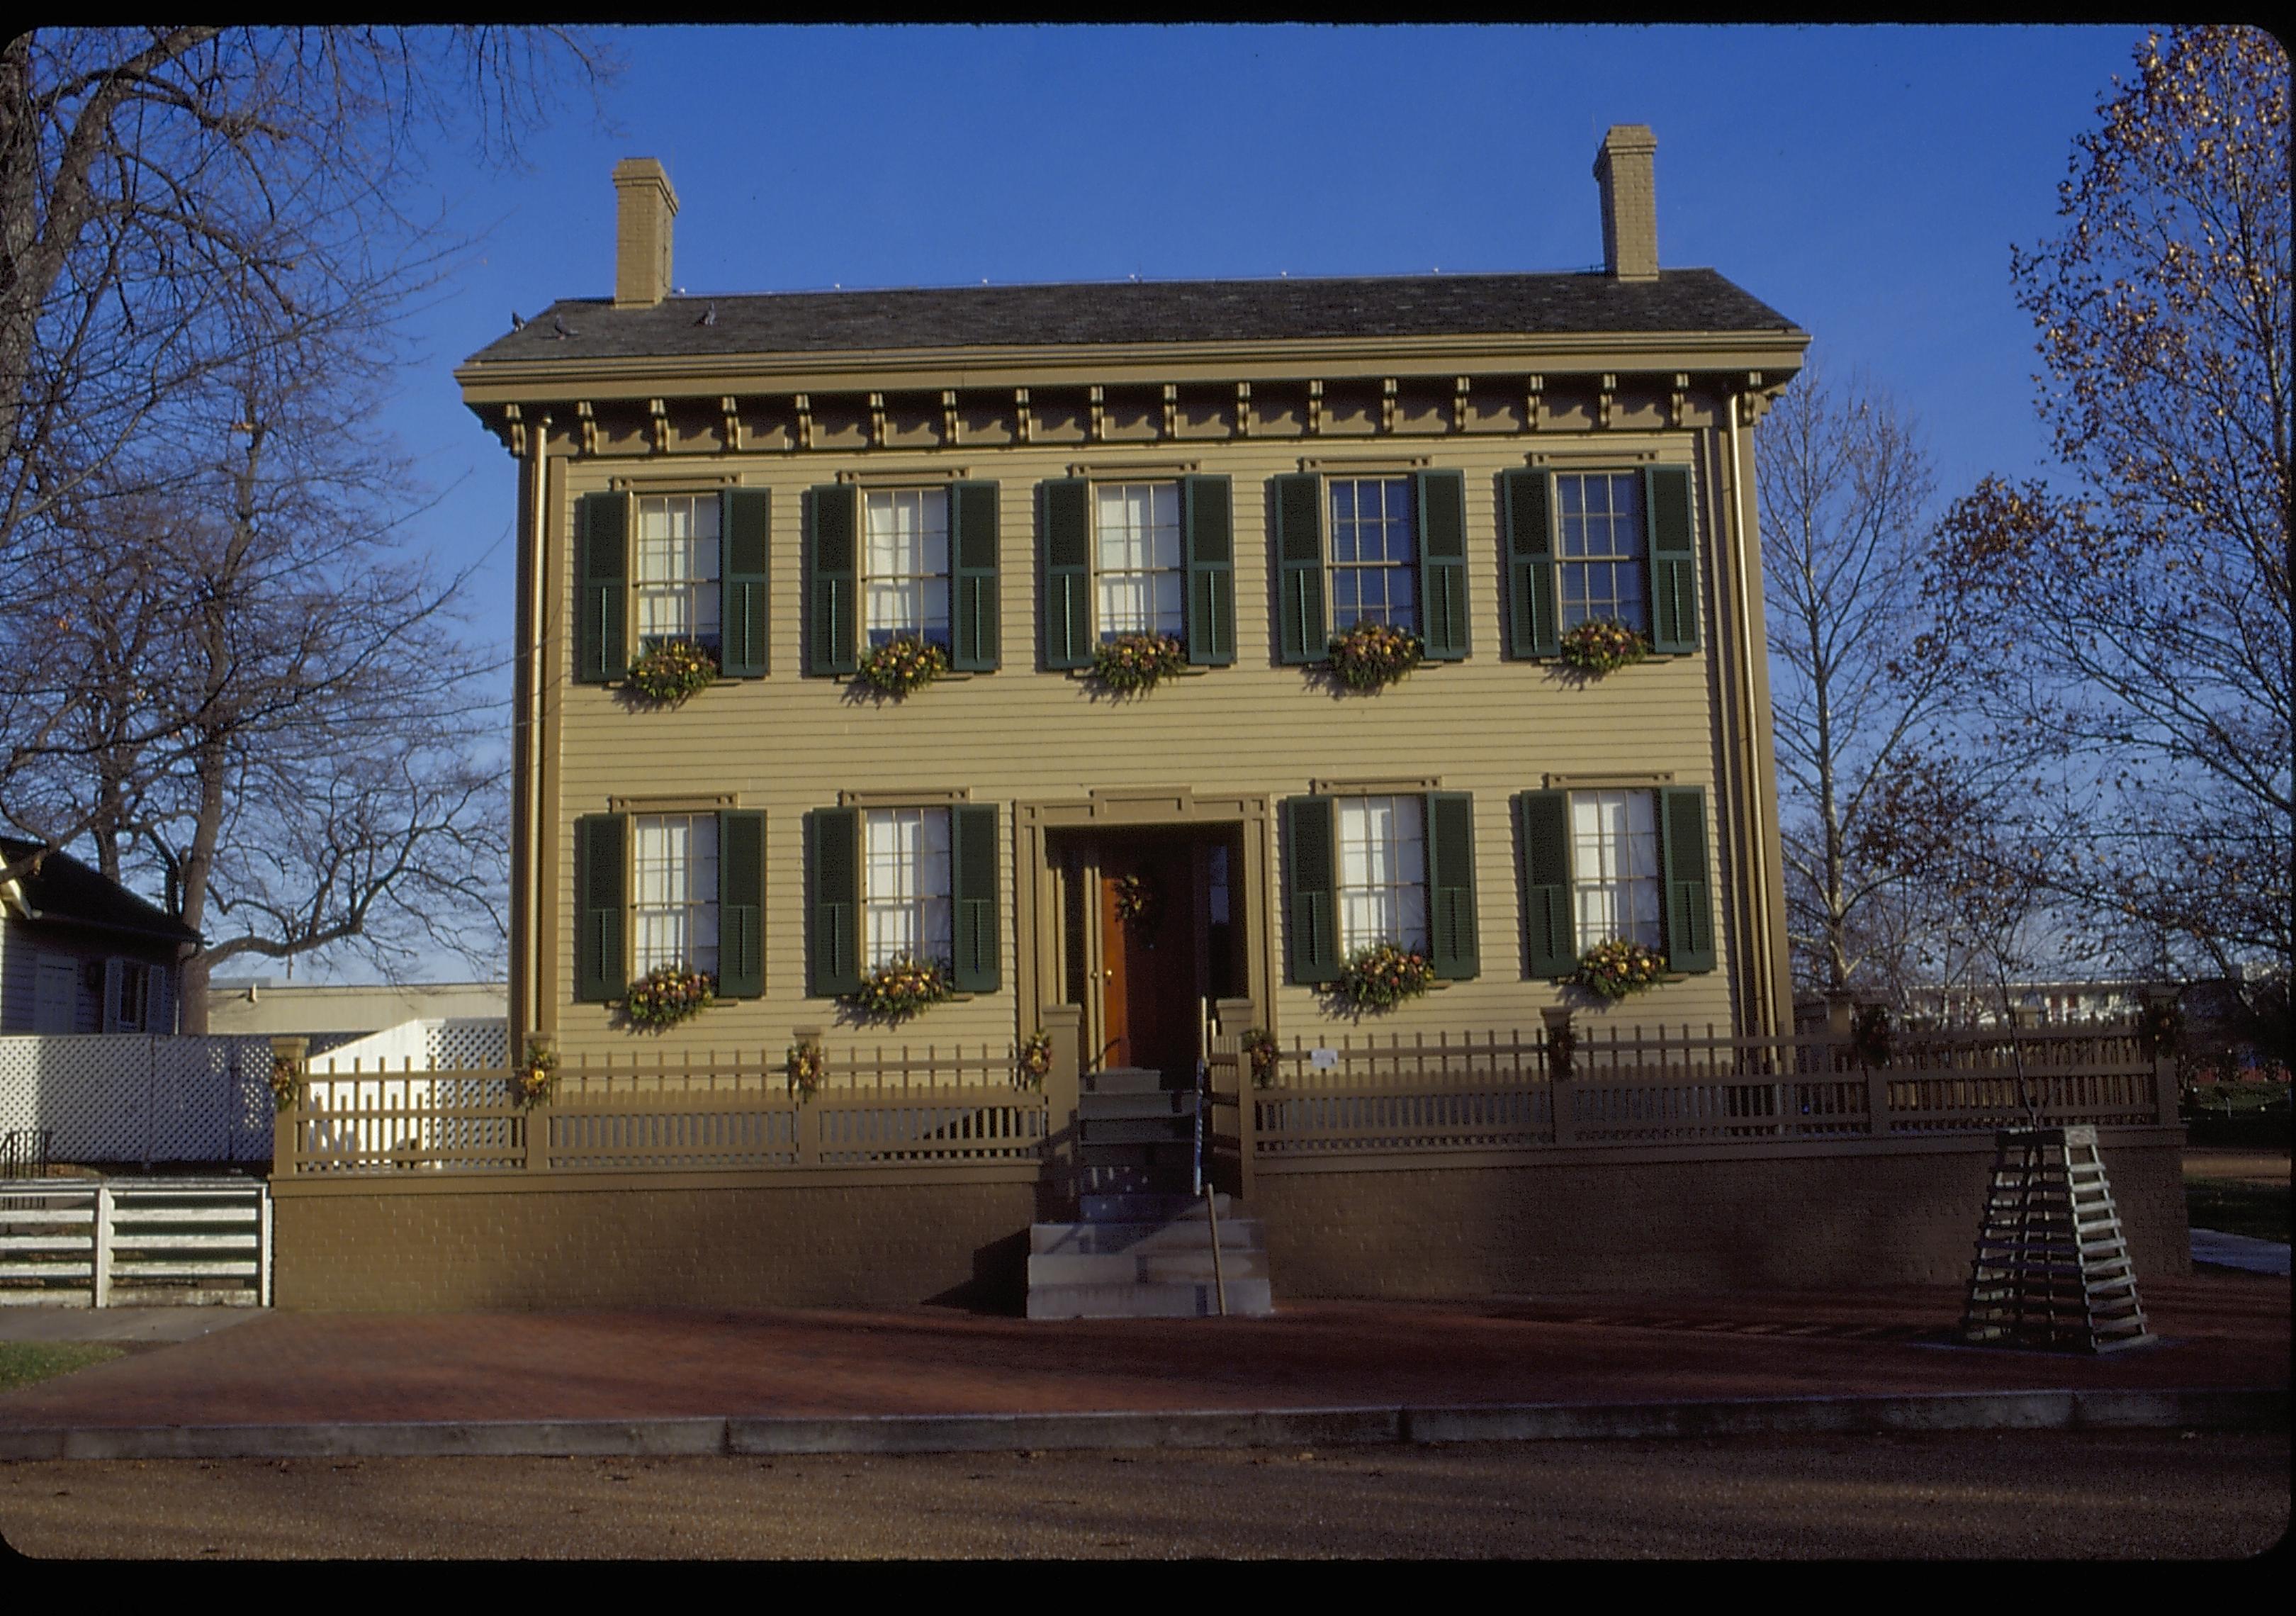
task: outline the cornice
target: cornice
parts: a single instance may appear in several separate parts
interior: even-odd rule
[[[826,390],[915,391],[958,388],[1295,380],[1485,372],[1518,373],[1792,372],[1811,339],[1806,331],[1785,327],[1772,332],[1526,333],[1268,340],[1258,342],[1148,342],[765,354],[580,357],[463,365],[453,373],[469,406],[550,398],[642,399]]]

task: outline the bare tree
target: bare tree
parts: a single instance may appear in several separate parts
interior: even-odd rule
[[[2064,792],[2019,815],[2022,840],[2060,856],[2031,864],[2125,953],[2241,983],[2259,1026],[2285,1045],[2296,804],[2292,802],[2291,614],[2288,556],[2292,327],[2288,58],[2276,40],[2252,29],[2202,29],[2148,37],[2135,52],[2136,74],[2100,108],[2100,128],[2081,136],[2061,199],[2065,234],[2013,258],[2020,301],[2035,317],[2048,372],[2038,406],[2079,485],[2069,492],[1988,479],[1949,513],[1931,590],[1954,623],[1929,649],[1969,673],[1972,702],[2002,743],[2054,758]]]
[[[1790,933],[1798,978],[1807,986],[1830,991],[1898,984],[1913,942],[1906,929],[1916,917],[1906,893],[1892,893],[1893,870],[1860,857],[1861,838],[1881,805],[1876,790],[1893,761],[1901,758],[1949,676],[1947,663],[1899,664],[1923,622],[1920,585],[1932,472],[1915,424],[1883,392],[1858,378],[1841,385],[1814,365],[1766,415],[1759,431],[1761,526],[1788,885]]]

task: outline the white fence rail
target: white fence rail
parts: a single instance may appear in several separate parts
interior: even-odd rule
[[[272,1202],[264,1182],[178,1180],[159,1185],[47,1180],[0,1181],[0,1305],[34,1304],[93,1306],[194,1302],[269,1306],[272,1293]]]
[[[104,1034],[0,1037],[0,1131],[48,1129],[50,1159],[62,1162],[141,1163],[261,1161],[271,1154],[270,1043],[264,1036],[160,1036]]]

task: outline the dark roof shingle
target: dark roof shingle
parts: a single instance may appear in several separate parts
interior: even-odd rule
[[[615,309],[608,299],[563,299],[471,357],[474,362],[988,347],[1557,332],[1587,333],[1751,332],[1793,331],[1793,323],[1709,268],[1664,270],[1655,282],[1622,283],[1602,272],[987,286],[673,298],[652,308]],[[574,335],[555,335],[553,316],[561,316]],[[714,324],[699,323],[714,304]]]
[[[164,939],[198,943],[199,934],[166,912],[68,855],[51,852],[34,873],[18,878],[26,905],[41,919],[86,925]],[[41,843],[0,836],[0,862],[10,861],[36,850]]]

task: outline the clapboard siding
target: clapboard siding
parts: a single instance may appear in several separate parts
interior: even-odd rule
[[[1036,1007],[1016,1005],[1013,803],[1080,800],[1088,788],[1190,786],[1199,794],[1305,792],[1312,777],[1439,776],[1443,790],[1473,792],[1481,974],[1363,1024],[1384,1032],[1533,1025],[1554,990],[1523,977],[1520,876],[1511,799],[1557,773],[1671,771],[1676,784],[1706,787],[1718,895],[1733,879],[1723,814],[1710,653],[1651,661],[1580,686],[1552,665],[1506,660],[1497,477],[1537,447],[1601,446],[1628,468],[1649,453],[1689,463],[1692,431],[1442,439],[1410,447],[1465,474],[1472,656],[1429,666],[1376,696],[1339,695],[1310,671],[1275,665],[1265,480],[1300,469],[1301,455],[1370,456],[1367,448],[1303,440],[889,452],[896,464],[949,463],[1000,484],[1002,669],[936,685],[899,703],[856,700],[846,681],[801,677],[801,491],[870,456],[803,455],[575,460],[553,518],[565,580],[572,498],[627,475],[641,492],[707,488],[728,473],[772,494],[771,669],[763,680],[724,680],[673,711],[631,710],[611,688],[573,685],[568,645],[559,637],[558,801],[545,891],[555,891],[560,939],[570,935],[573,820],[618,796],[738,793],[741,806],[767,813],[766,997],[718,1007],[645,1047],[759,1048],[776,1059],[795,1024],[832,1022],[834,1005],[804,997],[802,815],[849,790],[971,788],[972,800],[999,805],[1004,991],[938,1009],[881,1037],[888,1044],[1007,1039],[1037,1025]],[[1207,472],[1233,478],[1236,660],[1131,701],[1114,701],[1071,675],[1037,671],[1037,484],[1083,462],[1098,475],[1131,459],[1168,465],[1179,447]],[[1718,971],[1666,986],[1609,1015],[1622,1021],[1730,1022],[1730,910],[1717,898]],[[570,1003],[570,961],[554,962],[556,1028],[569,1054],[631,1048],[603,1007]],[[1713,646],[1713,540],[1700,489],[1701,647]],[[1330,1024],[1309,991],[1283,988],[1277,1013],[1288,1031]],[[569,582],[555,607],[562,626],[572,606]],[[880,1041],[874,1029],[832,1036]]]

